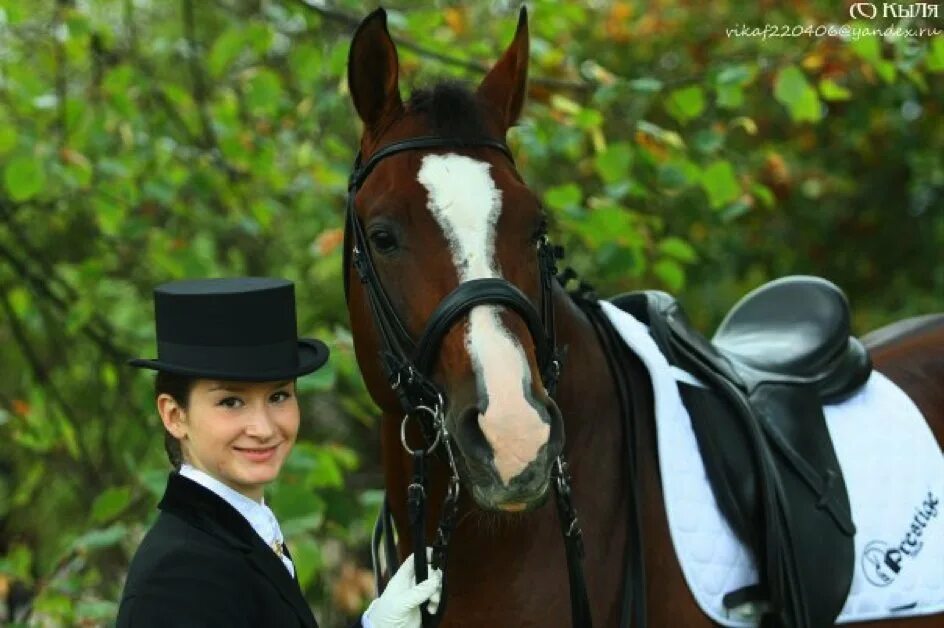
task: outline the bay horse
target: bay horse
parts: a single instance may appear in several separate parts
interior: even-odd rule
[[[402,558],[414,548],[417,534],[408,501],[416,497],[413,447],[434,437],[404,414],[404,391],[426,372],[441,406],[412,408],[434,415],[441,411],[443,432],[451,443],[448,456],[427,458],[429,514],[421,536],[431,538],[455,468],[462,481],[448,563],[448,610],[440,624],[452,628],[477,626],[572,626],[569,581],[558,513],[547,499],[559,454],[565,449],[583,538],[585,587],[595,626],[625,626],[627,555],[645,564],[645,618],[647,626],[712,626],[687,589],[669,534],[656,455],[652,392],[646,369],[630,355],[624,383],[632,397],[632,425],[620,420],[619,383],[607,367],[606,352],[585,311],[556,281],[546,282],[546,219],[538,196],[528,189],[503,146],[507,130],[517,121],[525,101],[529,37],[523,8],[512,43],[473,91],[444,82],[402,101],[398,85],[398,56],[381,8],[363,20],[352,40],[347,78],[355,109],[364,126],[349,196],[344,275],[356,356],[370,395],[382,411],[381,438],[385,486]],[[874,366],[909,394],[924,414],[940,446],[944,446],[944,317],[938,316],[877,331],[869,345]],[[908,628],[941,626],[940,616],[872,622],[866,625]],[[626,431],[633,429],[637,445],[633,465],[626,465]],[[401,369],[403,355],[418,355],[425,367]],[[639,505],[640,549],[633,535],[634,499]],[[549,344],[545,324],[553,319]]]

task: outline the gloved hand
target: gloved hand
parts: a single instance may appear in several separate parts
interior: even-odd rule
[[[367,628],[421,628],[421,617],[419,607],[423,602],[430,601],[428,608],[431,613],[436,611],[440,599],[442,579],[441,569],[430,569],[428,579],[418,584],[415,581],[414,556],[411,554],[392,577],[381,596],[373,601],[364,614],[363,625]],[[427,560],[431,558],[431,548],[427,548]]]

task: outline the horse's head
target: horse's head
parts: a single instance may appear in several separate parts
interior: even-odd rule
[[[460,474],[481,508],[515,511],[536,507],[547,495],[551,468],[563,445],[562,419],[542,380],[541,308],[542,298],[541,246],[546,246],[545,219],[538,198],[525,186],[510,157],[498,147],[469,144],[486,139],[503,145],[507,129],[518,119],[524,101],[528,60],[528,28],[524,10],[512,44],[475,90],[444,83],[402,101],[398,87],[398,53],[386,27],[386,14],[380,9],[364,20],[354,36],[349,57],[348,81],[354,105],[365,126],[360,148],[363,165],[390,144],[413,138],[437,136],[456,141],[449,146],[413,147],[377,161],[354,189],[354,225],[348,223],[347,259],[356,245],[349,232],[359,228],[389,307],[402,321],[406,337],[415,341],[423,337],[429,321],[460,285],[487,277],[517,293],[528,307],[503,307],[497,297],[461,311],[461,315],[445,316],[429,364],[429,377],[444,397],[444,424],[458,448],[457,459]],[[371,294],[350,262],[345,270],[350,287],[348,299],[358,359],[371,394],[389,416],[403,413],[377,356],[384,345],[370,301]]]

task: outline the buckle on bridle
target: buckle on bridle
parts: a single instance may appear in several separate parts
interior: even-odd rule
[[[422,405],[415,406],[411,411],[405,414],[401,423],[400,435],[402,444],[405,450],[412,456],[419,450],[414,450],[408,445],[406,435],[406,428],[408,420],[413,416],[419,421],[419,417],[415,414],[419,411],[427,413],[431,418],[434,426],[440,425],[441,421],[441,405],[437,404],[435,409]],[[441,441],[441,437],[443,430],[437,429],[434,441],[425,452],[427,456],[434,451]]]
[[[394,380],[390,382],[391,389],[395,391],[399,389],[403,384],[410,385],[416,381],[416,372],[412,365],[408,365],[407,367],[396,372]],[[406,382],[403,381],[403,373],[406,372]]]

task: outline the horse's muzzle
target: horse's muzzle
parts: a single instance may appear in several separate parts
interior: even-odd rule
[[[495,461],[495,452],[483,433],[479,424],[480,409],[474,405],[465,409],[454,419],[452,432],[459,451],[458,459],[460,475],[479,507],[487,510],[510,512],[530,511],[542,505],[547,498],[553,464],[563,448],[562,418],[555,403],[549,399],[541,406],[540,414],[550,427],[547,440],[537,451],[537,455],[519,472],[506,482],[502,478]]]

